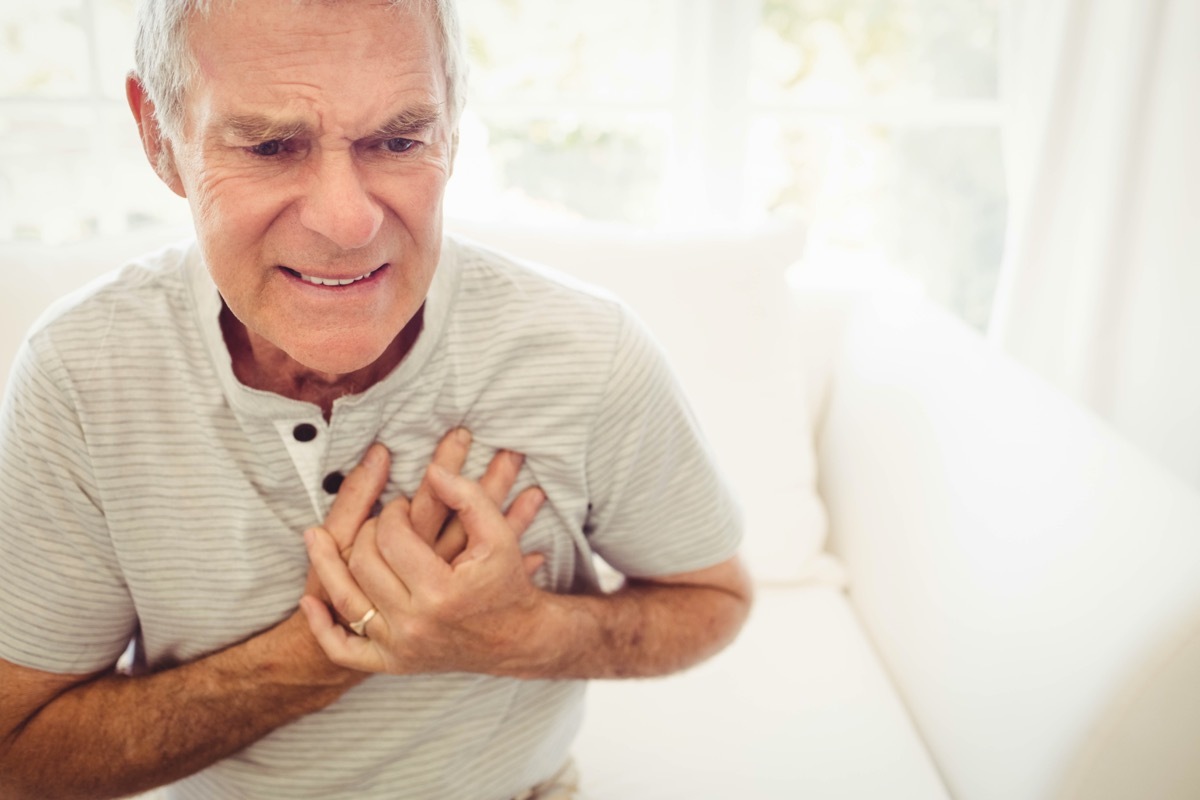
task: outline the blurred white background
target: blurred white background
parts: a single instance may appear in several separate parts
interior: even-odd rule
[[[1002,254],[1005,214],[997,76],[998,0],[536,0],[460,0],[472,61],[472,88],[447,212],[460,219],[561,226],[587,221],[682,233],[799,222],[807,228],[807,257],[860,270],[893,264],[913,276],[931,295],[981,329],[986,326]],[[0,240],[64,243],[161,224],[187,224],[187,206],[164,189],[144,163],[124,99],[123,77],[132,64],[133,0],[6,0],[0,7]]]
[[[470,98],[446,209],[455,221],[561,232],[571,227],[680,236],[802,228],[806,233],[802,262],[834,275],[900,275],[1200,488],[1200,241],[1200,102],[1200,0],[606,0],[460,0],[473,65]],[[145,163],[123,95],[123,79],[132,62],[133,0],[0,0],[0,250],[52,246],[188,223],[187,204],[167,192]]]

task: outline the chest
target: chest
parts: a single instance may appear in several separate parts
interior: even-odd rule
[[[414,495],[447,422],[427,415],[419,423],[400,414],[363,417],[357,425],[335,417],[330,426],[309,420],[270,420],[253,426],[219,413],[207,419],[144,421],[156,434],[126,438],[155,443],[113,453],[96,463],[106,520],[138,616],[149,661],[190,660],[248,637],[284,619],[296,609],[309,567],[301,533],[321,520],[333,500],[338,476],[349,472],[370,444],[380,440],[393,455],[390,478],[381,500]],[[547,502],[522,540],[523,550],[542,553],[547,561],[534,580],[545,589],[563,592],[591,579],[591,559],[584,531],[588,501],[581,462],[569,455],[578,448],[546,446],[518,430],[507,445],[481,420],[463,475],[478,479],[499,446],[526,450],[526,461],[513,492],[538,484],[547,493]],[[308,429],[295,433],[302,425],[313,425],[318,435],[310,439]]]

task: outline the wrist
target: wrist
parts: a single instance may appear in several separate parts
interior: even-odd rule
[[[574,677],[582,651],[591,646],[593,625],[589,623],[590,616],[585,609],[588,598],[582,596],[564,595],[538,590],[538,597],[532,613],[528,616],[524,634],[519,639],[514,657],[505,672],[508,676],[526,679],[567,678]]]
[[[333,663],[322,650],[312,633],[302,612],[298,610],[263,635],[264,654],[263,667],[278,684],[320,690],[322,694],[332,693],[334,699],[364,680],[369,674]]]

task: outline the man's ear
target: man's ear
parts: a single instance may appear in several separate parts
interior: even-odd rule
[[[172,191],[181,197],[187,197],[177,169],[171,143],[163,134],[156,117],[154,104],[148,97],[142,84],[135,74],[131,73],[126,77],[126,96],[137,125],[144,151],[155,172]]]

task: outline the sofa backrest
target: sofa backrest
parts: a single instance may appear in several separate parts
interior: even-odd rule
[[[1200,620],[1200,496],[1117,437],[1105,426],[988,346],[977,334],[920,300],[879,297],[863,301],[849,318],[817,435],[819,483],[830,519],[829,545],[848,568],[851,598],[906,702],[953,796],[961,800],[1113,800],[1134,797],[1179,799],[1200,795]]]

